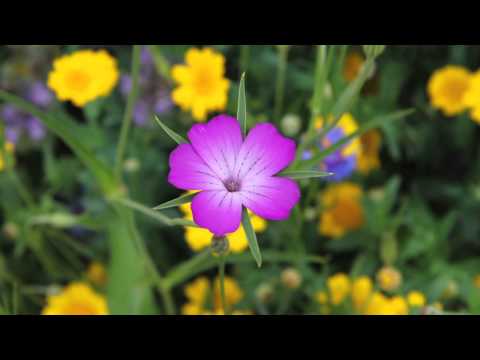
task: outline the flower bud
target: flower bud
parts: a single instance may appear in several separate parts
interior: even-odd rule
[[[368,60],[369,59],[375,59],[383,53],[385,49],[385,45],[363,45],[363,50]]]
[[[228,239],[224,236],[220,237],[214,236],[212,239],[211,247],[212,253],[213,255],[218,256],[226,255],[228,253],[229,249],[230,248]]]
[[[307,221],[311,221],[316,219],[317,217],[317,212],[315,207],[307,207],[304,212],[304,216]]]
[[[392,264],[396,261],[398,254],[398,250],[397,241],[395,237],[392,233],[388,233],[382,238],[380,250],[380,254],[382,261],[386,264]]]
[[[301,119],[298,115],[294,114],[289,114],[285,115],[281,122],[281,124],[282,130],[284,134],[290,137],[292,137],[298,134],[298,133],[301,129],[301,123],[302,123]]]
[[[9,222],[9,223],[4,224],[2,231],[5,237],[11,240],[16,240],[19,234],[19,230],[17,225]]]
[[[455,281],[451,280],[449,281],[448,281],[447,285],[443,291],[441,298],[445,300],[450,299],[451,299],[457,296],[459,292],[458,285]]]
[[[302,283],[303,280],[301,275],[296,269],[292,268],[288,268],[283,271],[281,275],[281,280],[284,286],[290,289],[296,289],[300,287]]]
[[[381,289],[390,292],[395,290],[399,288],[402,282],[402,276],[400,272],[394,268],[390,266],[386,266],[379,270],[377,274],[377,280]]]
[[[267,283],[263,283],[258,286],[255,292],[255,295],[258,300],[262,303],[268,303],[273,297],[274,292],[273,287],[269,284]]]
[[[137,159],[133,158],[131,158],[124,161],[124,170],[128,173],[133,173],[137,172],[140,168],[140,163]]]

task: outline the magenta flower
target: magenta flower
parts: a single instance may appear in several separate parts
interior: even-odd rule
[[[250,131],[247,137],[243,139],[239,123],[235,118],[225,115],[219,115],[206,124],[193,125],[187,136],[192,144],[181,144],[170,155],[170,172],[167,180],[178,189],[202,191],[193,198],[191,206],[195,223],[219,236],[236,231],[240,225],[243,206],[262,218],[269,220],[286,220],[291,210],[300,199],[300,191],[298,185],[289,178],[275,176],[294,160],[296,147],[293,141],[282,136],[273,125],[267,123],[259,124]]]

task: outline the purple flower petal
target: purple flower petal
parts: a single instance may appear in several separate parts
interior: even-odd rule
[[[190,144],[181,144],[171,153],[169,161],[170,169],[168,180],[171,184],[178,188],[185,190],[215,190],[226,191],[221,181],[216,175],[204,162],[197,154]]]
[[[241,220],[242,205],[240,193],[233,193],[225,191],[203,191],[194,197],[191,205],[193,216],[195,223],[202,227],[206,228],[215,235],[220,236],[234,232],[239,228]]]
[[[54,96],[42,82],[37,81],[30,86],[27,92],[27,99],[36,105],[45,108],[49,106],[53,102]]]
[[[242,143],[242,136],[240,126],[238,122],[235,118],[225,115],[221,115],[214,118],[206,124],[202,124],[194,125],[188,133],[188,137],[195,151],[213,171],[218,177],[224,181],[228,180],[233,172]]]
[[[273,125],[266,123],[256,126],[251,130],[241,148],[234,172],[239,179],[245,179],[246,177],[267,176],[271,176],[279,172],[289,165],[294,160],[296,147],[295,142],[281,135]]]
[[[296,182],[288,178],[278,177],[258,177],[242,183],[242,187],[241,192],[243,204],[254,213],[259,216],[268,220],[284,220],[288,218],[291,210],[300,199],[300,190]]]
[[[37,141],[41,140],[45,137],[46,133],[45,129],[42,123],[36,118],[32,116],[28,119],[27,123],[27,127],[28,133],[31,139],[35,141]]]

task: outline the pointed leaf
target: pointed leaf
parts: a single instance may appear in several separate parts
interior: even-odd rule
[[[159,125],[171,139],[175,141],[177,144],[188,143],[186,139],[168,127],[155,115],[154,117],[156,121]]]
[[[299,167],[306,169],[313,167],[317,165],[327,156],[331,154],[337,150],[341,147],[349,142],[353,139],[362,135],[368,131],[372,129],[376,128],[380,126],[387,121],[391,121],[403,118],[411,114],[416,110],[412,109],[408,109],[406,110],[401,110],[390,114],[384,115],[379,116],[366,123],[360,127],[357,131],[350,135],[337,142],[333,145],[319,153],[311,159],[301,162]]]
[[[243,135],[246,136],[247,132],[246,106],[245,82],[245,73],[243,73],[240,80],[239,89],[238,102],[237,119],[241,125],[243,131]]]
[[[164,210],[169,208],[178,207],[184,204],[190,203],[195,195],[198,195],[195,193],[191,194],[186,194],[157,206],[152,209],[157,211],[161,210]]]
[[[247,210],[243,207],[242,222],[243,228],[247,237],[247,238],[251,252],[258,266],[261,267],[262,261],[261,253],[258,244],[256,235],[251,222],[250,217]]]
[[[195,223],[189,220],[178,218],[171,218],[152,209],[129,199],[116,197],[109,200],[113,201],[126,207],[137,211],[154,219],[164,225],[169,226],[181,226],[198,227]]]
[[[44,112],[34,105],[19,97],[2,90],[0,90],[0,99],[13,104],[20,109],[40,119],[45,126],[63,140],[71,149],[75,154],[94,175],[105,193],[116,189],[116,183],[111,169],[101,161],[97,159],[93,153],[83,142],[79,141],[78,128],[76,124],[69,120],[67,116],[60,117],[57,115]]]
[[[319,178],[326,177],[334,175],[333,173],[320,171],[312,170],[288,170],[278,174],[278,176],[287,177],[296,180],[314,178]]]

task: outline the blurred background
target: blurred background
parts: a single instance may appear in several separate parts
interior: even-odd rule
[[[361,45],[202,45],[89,46],[81,45],[5,45],[0,47],[0,125],[2,130],[0,158],[0,314],[258,314],[378,314],[387,315],[480,313],[480,73],[480,46],[388,46],[374,56]],[[221,306],[217,258],[211,255],[211,233],[187,225],[192,220],[189,204],[154,212],[151,208],[184,194],[167,182],[169,153],[178,145],[154,121],[154,114],[173,131],[184,136],[192,125],[222,113],[236,116],[239,80],[246,72],[247,117],[249,128],[260,122],[273,122],[285,136],[295,139],[302,160],[312,168],[334,173],[327,178],[299,180],[303,197],[286,222],[270,222],[253,215],[252,220],[265,262],[259,270],[252,258],[243,228],[229,236],[230,250],[226,260],[225,294],[228,310]],[[339,118],[332,117],[346,91],[357,89]],[[132,121],[124,149],[119,139],[129,107]],[[117,175],[101,175],[95,160]],[[110,201],[117,194],[123,194],[131,203]],[[325,150],[351,135],[350,139],[327,154]],[[115,172],[116,160],[121,174]]]

